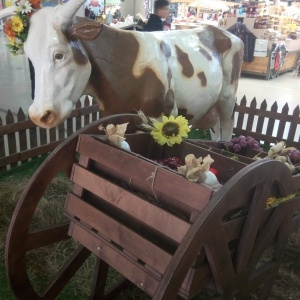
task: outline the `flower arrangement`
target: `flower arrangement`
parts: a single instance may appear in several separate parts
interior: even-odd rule
[[[143,112],[138,113],[141,118],[143,122],[141,126],[143,129],[148,130],[156,142],[160,145],[166,144],[171,147],[175,144],[180,144],[183,138],[187,138],[190,130],[187,119],[181,116],[175,117],[171,115],[170,117],[163,116],[162,122],[158,122],[156,119],[145,116]]]
[[[28,35],[29,25],[29,21],[32,13],[37,10],[41,8],[41,0],[18,0],[16,3],[16,14],[7,20],[4,26],[4,30],[7,36],[9,43],[7,46],[10,52],[15,55],[22,54],[24,53],[23,46],[26,40]]]

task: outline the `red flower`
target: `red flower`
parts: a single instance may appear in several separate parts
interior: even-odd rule
[[[4,26],[4,31],[8,36],[12,38],[15,37],[15,33],[11,28],[11,21],[9,18],[8,22],[7,20]]]

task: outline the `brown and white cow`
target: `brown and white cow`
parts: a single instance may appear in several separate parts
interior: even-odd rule
[[[28,38],[25,44],[25,53],[31,60],[35,69],[35,98],[29,110],[30,118],[41,127],[54,127],[66,118],[81,95],[86,94],[93,96],[102,111],[103,116],[119,113],[143,111],[146,115],[158,118],[163,115],[178,114],[185,114],[194,128],[215,128],[215,138],[227,139],[231,137],[233,125],[232,116],[243,54],[243,45],[241,40],[227,32],[212,26],[204,25],[196,29],[162,32],[146,32],[124,31],[80,18],[73,19],[84,0],[71,0],[65,4],[54,7],[45,7],[31,16]]]

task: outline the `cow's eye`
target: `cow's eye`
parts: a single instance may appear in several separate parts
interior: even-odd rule
[[[60,53],[56,53],[54,56],[55,60],[58,60],[59,61],[63,59],[64,58],[64,54]]]

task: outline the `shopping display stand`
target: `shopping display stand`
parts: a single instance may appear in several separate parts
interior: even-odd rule
[[[274,160],[266,159],[255,162],[251,159],[253,152],[234,160],[228,152],[220,148],[221,143],[197,140],[186,140],[174,147],[164,147],[156,145],[149,133],[134,133],[141,121],[137,115],[118,115],[97,120],[71,136],[52,153],[39,168],[26,187],[17,205],[8,231],[6,247],[6,266],[10,285],[17,298],[38,299],[53,299],[59,295],[63,288],[92,252],[98,257],[91,292],[91,299],[110,299],[130,281],[155,299],[188,299],[204,288],[209,289],[213,299],[242,299],[257,287],[261,287],[260,299],[267,299],[281,262],[289,234],[300,227],[300,217],[297,211],[300,207],[300,196],[272,207],[266,207],[266,200],[272,196],[283,196],[300,190],[300,174],[292,176],[285,164]],[[41,294],[36,293],[30,282],[27,271],[26,257],[31,251],[72,237],[81,244]],[[73,181],[73,190],[68,194],[65,204],[65,213],[70,222],[30,232],[33,215],[44,192],[57,173],[61,171]],[[191,182],[176,172],[159,164],[155,160],[168,156],[177,156],[182,159],[191,152],[197,157],[210,154],[220,173],[221,187],[216,188]],[[129,122],[126,138],[132,153],[108,144],[98,130],[99,125],[119,124]],[[125,276],[113,287],[105,288],[109,266]],[[262,259],[270,247],[274,250],[266,260]]]

